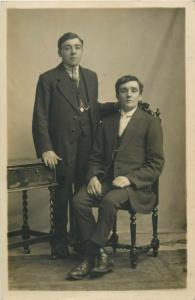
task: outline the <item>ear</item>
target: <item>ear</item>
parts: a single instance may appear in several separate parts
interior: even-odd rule
[[[61,52],[60,48],[59,50],[58,48],[58,53],[59,57],[62,57]]]
[[[143,99],[142,94],[140,94],[139,97],[139,101],[142,101]]]

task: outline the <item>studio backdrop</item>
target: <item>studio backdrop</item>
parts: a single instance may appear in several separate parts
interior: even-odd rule
[[[81,65],[97,72],[99,83],[99,101],[115,101],[114,84],[119,77],[126,74],[136,75],[144,84],[144,100],[150,103],[153,110],[160,109],[164,136],[165,166],[160,181],[159,232],[178,231],[185,231],[186,219],[185,166],[185,57],[184,49],[185,19],[185,9],[165,9],[161,8],[155,9],[150,8],[142,9],[100,9],[10,9],[8,13],[7,46],[7,85],[8,96],[7,100],[8,112],[8,159],[36,159],[33,142],[31,126],[36,84],[40,74],[56,66],[60,61],[57,52],[57,40],[63,33],[71,31],[77,33],[84,41],[84,53]],[[29,223],[34,229],[43,230],[49,230],[49,200],[47,190],[29,191]],[[21,193],[9,194],[8,203],[9,230],[21,227],[22,220],[21,209]],[[128,214],[120,211],[119,218],[119,231],[128,230]],[[150,218],[145,216],[139,222],[138,231],[147,233],[150,229]],[[121,219],[125,219],[121,228],[120,224]]]

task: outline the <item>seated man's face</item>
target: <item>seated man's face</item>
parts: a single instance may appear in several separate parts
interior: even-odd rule
[[[142,96],[140,93],[139,85],[137,81],[130,81],[120,85],[118,91],[117,98],[121,106],[122,110],[126,111],[126,112],[131,110],[135,108],[138,104],[138,100],[139,102],[142,98]]]

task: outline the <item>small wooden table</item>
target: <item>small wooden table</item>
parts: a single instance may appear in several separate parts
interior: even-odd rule
[[[22,192],[22,209],[23,221],[22,228],[19,230],[8,232],[8,238],[16,236],[21,235],[22,241],[17,242],[13,243],[9,243],[8,248],[10,249],[23,246],[25,254],[30,253],[30,249],[29,245],[34,243],[46,241],[50,239],[54,231],[54,219],[53,210],[55,191],[56,186],[58,185],[56,181],[56,175],[55,170],[52,170],[45,166],[41,160],[34,160],[16,161],[12,160],[14,161],[9,161],[7,170],[8,186],[8,193],[17,192]],[[48,233],[32,230],[31,229],[28,223],[28,196],[27,194],[28,190],[39,189],[41,188],[48,188],[50,193],[50,232]],[[31,236],[36,236],[32,239]]]

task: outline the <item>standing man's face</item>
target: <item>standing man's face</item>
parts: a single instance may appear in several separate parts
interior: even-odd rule
[[[80,63],[82,56],[83,51],[83,47],[81,42],[78,38],[74,38],[74,39],[67,40],[63,43],[61,47],[58,51],[59,56],[61,57],[64,64],[70,67],[74,67],[76,66]]]
[[[137,81],[130,81],[120,85],[119,88],[117,96],[117,98],[120,103],[122,110],[126,111],[126,112],[131,110],[135,108],[138,104],[138,102],[142,99],[142,95],[140,93],[139,85]]]

